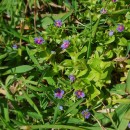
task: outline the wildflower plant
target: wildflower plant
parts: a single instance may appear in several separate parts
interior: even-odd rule
[[[60,0],[56,1],[48,0],[44,1],[38,0],[22,0],[13,1],[7,0],[2,0],[0,4],[0,58],[0,128],[9,130],[20,129],[71,129],[76,130],[97,129],[124,130],[129,128],[129,114],[130,103],[129,99],[130,91],[130,37],[130,0],[124,0],[66,0],[64,1]]]
[[[75,77],[74,75],[69,75],[69,78],[71,82],[74,82],[76,78]]]
[[[62,90],[58,88],[58,89],[55,90],[55,92],[54,96],[57,98],[61,99],[64,93],[64,90]]]
[[[114,32],[115,31],[110,30],[109,32],[109,36],[113,36]]]
[[[130,128],[130,123],[128,123],[128,128]]]
[[[62,21],[60,20],[55,20],[55,26],[57,27],[61,27],[62,25]]]
[[[117,31],[120,32],[124,31],[125,27],[123,25],[119,24],[117,28]]]
[[[18,47],[15,43],[12,47],[13,49],[17,49]]]
[[[80,90],[77,90],[75,93],[75,94],[77,97],[78,98],[84,98],[85,96],[84,92]]]
[[[84,110],[83,110],[81,114],[82,114],[82,116],[86,119],[90,119],[88,118],[92,115],[91,114],[88,110],[88,109]]]
[[[45,42],[45,40],[41,37],[36,37],[35,39],[34,37],[34,42],[37,44],[41,44]]]
[[[101,15],[102,14],[106,14],[107,12],[107,10],[103,8],[100,10]]]
[[[64,40],[62,45],[61,46],[61,47],[63,50],[68,48],[70,44],[71,43],[67,40]]]

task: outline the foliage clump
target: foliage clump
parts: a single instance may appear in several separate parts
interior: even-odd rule
[[[130,100],[129,101],[130,87],[130,61],[129,57],[130,45],[130,6],[130,0],[79,0],[56,0],[58,1],[48,0],[43,1],[41,0],[11,0],[2,0],[0,3],[0,69],[0,100],[1,104],[0,111],[0,128],[12,130],[15,129],[58,129],[93,130],[97,129],[124,130],[129,128]]]

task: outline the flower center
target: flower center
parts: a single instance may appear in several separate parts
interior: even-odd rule
[[[67,47],[70,45],[67,43],[64,44],[66,48]]]
[[[123,26],[119,26],[119,30],[122,30],[123,28]]]
[[[79,90],[77,93],[78,96],[81,96],[82,94],[81,90],[80,92]]]
[[[84,112],[84,116],[89,116],[89,112]]]
[[[56,22],[56,25],[59,26],[60,26],[60,22]]]
[[[40,39],[38,39],[37,42],[40,43],[43,41]]]

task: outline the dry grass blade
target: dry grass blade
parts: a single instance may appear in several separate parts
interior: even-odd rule
[[[6,95],[6,91],[4,89],[0,88],[0,94],[5,95]]]

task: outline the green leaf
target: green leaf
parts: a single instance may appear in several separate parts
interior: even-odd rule
[[[64,129],[77,130],[87,130],[82,128],[81,128],[77,126],[78,127],[66,125],[54,125],[46,124],[44,125],[35,125],[25,126],[21,126],[20,129],[27,128],[31,128],[32,130],[37,129],[52,129],[50,128],[57,129]]]
[[[28,103],[33,107],[31,108],[35,108],[33,109],[38,113],[39,117],[41,117],[42,122],[43,121],[42,116],[39,110],[35,104],[32,100],[28,95],[29,94],[27,94],[23,91],[22,90],[24,98],[26,99]]]
[[[121,104],[114,112],[113,119],[115,123],[120,121],[120,123],[122,119],[123,119],[126,112],[129,111],[130,107],[130,104]]]
[[[92,70],[98,71],[96,72],[101,73],[102,71],[100,63],[101,64],[102,62],[102,66],[106,64],[100,60],[102,59],[94,58],[92,59],[87,63],[91,65],[89,66],[93,69]]]
[[[41,87],[38,87],[26,84],[27,87],[31,90],[38,92],[48,91],[50,89],[46,87],[45,86]]]
[[[73,12],[73,10],[72,10],[68,12],[60,19],[63,21],[65,21]]]
[[[28,116],[32,117],[34,119],[41,119],[43,117],[35,112],[27,112]]]
[[[6,122],[9,122],[10,121],[9,116],[9,111],[7,103],[5,107],[4,105],[4,115]]]
[[[127,57],[130,51],[130,40],[126,41],[128,42],[126,54]]]
[[[119,103],[126,104],[130,104],[130,99],[117,99],[112,101],[115,103]]]
[[[6,30],[8,29],[2,29],[5,31],[10,34],[14,36],[27,42],[29,42],[29,39],[25,37],[21,36],[21,34],[20,34],[14,30],[10,28],[11,29]]]
[[[126,14],[127,12],[130,11],[129,9],[122,9],[123,10],[113,11],[110,14]],[[109,14],[109,13],[108,14]]]
[[[115,53],[111,50],[109,50],[106,54],[107,59],[108,58],[112,58],[114,54]]]
[[[74,124],[88,124],[80,119],[74,118],[68,118],[70,119],[66,122],[71,124],[73,123]],[[90,123],[89,125],[91,125]]]
[[[46,79],[49,85],[55,86],[56,84],[52,77],[43,77],[43,79]]]
[[[82,76],[86,74],[88,70],[86,68],[85,70],[78,72],[80,73],[76,76],[77,78]]]
[[[6,53],[2,55],[0,55],[0,60],[4,58],[9,54]]]
[[[87,47],[85,45],[80,52],[77,52],[79,53],[75,56],[80,59],[81,59],[80,56],[82,54],[86,52],[87,51]]]
[[[3,73],[3,75],[13,74],[20,73],[24,73],[29,71],[33,69],[35,67],[33,67],[29,65],[21,65],[23,66],[18,66],[10,69]]]
[[[65,113],[66,116],[68,114],[75,109],[84,99],[80,99],[80,100],[72,105]]]
[[[129,69],[127,78],[126,83],[126,91],[129,95],[130,93],[130,71]]]
[[[127,12],[125,16],[127,19],[130,19],[130,12]]]
[[[35,57],[33,55],[30,49],[26,46],[26,49],[28,54],[30,58],[34,63],[36,66],[37,68],[38,66],[39,70],[42,70],[42,68]]]
[[[115,36],[111,36],[113,37],[109,37],[111,38],[106,42],[103,44],[109,44],[115,41]]]
[[[72,7],[69,1],[67,0],[65,0],[64,3],[65,6],[69,9],[73,8]],[[73,1],[72,0],[72,2],[73,2]]]
[[[100,93],[100,92],[97,88],[93,86],[93,87],[90,88],[89,86],[89,89],[91,100],[98,96]]]
[[[101,15],[97,20],[95,24],[92,28],[92,38],[94,38],[96,34],[97,30],[101,17]]]
[[[44,17],[41,22],[42,22],[42,26],[45,30],[48,26],[49,25],[53,24],[54,21],[53,20],[51,17]]]
[[[72,2],[72,6],[74,9],[75,14],[76,16],[76,12],[78,11],[78,2],[75,0],[73,1]]]
[[[59,119],[60,120],[64,119],[64,117],[70,113],[75,110],[75,108],[85,99],[80,99],[80,100],[70,106],[68,110],[64,113],[63,113]]]
[[[2,122],[3,127],[5,125],[7,130],[14,130],[6,120],[0,115],[0,119]]]
[[[125,119],[130,120],[130,110],[129,110],[125,113],[124,117]]]
[[[12,120],[14,119],[11,120],[15,125],[20,126],[24,125],[26,124],[17,120]]]
[[[0,66],[0,70],[6,69],[10,67],[7,66]]]
[[[59,109],[59,103],[55,108],[53,119],[52,123],[53,121],[53,125],[54,124],[57,118]]]
[[[110,92],[113,93],[120,94],[121,95],[125,95],[126,94],[125,90],[126,84],[118,84],[114,85]]]
[[[65,66],[66,67],[72,67],[73,64],[72,60],[66,59],[62,62],[61,61],[61,65]]]
[[[117,44],[123,46],[127,46],[128,45],[127,40],[123,37],[119,40],[121,41]]]
[[[123,117],[121,120],[121,121],[118,127],[118,130],[126,130],[127,126],[128,126],[129,120],[128,120]]]

